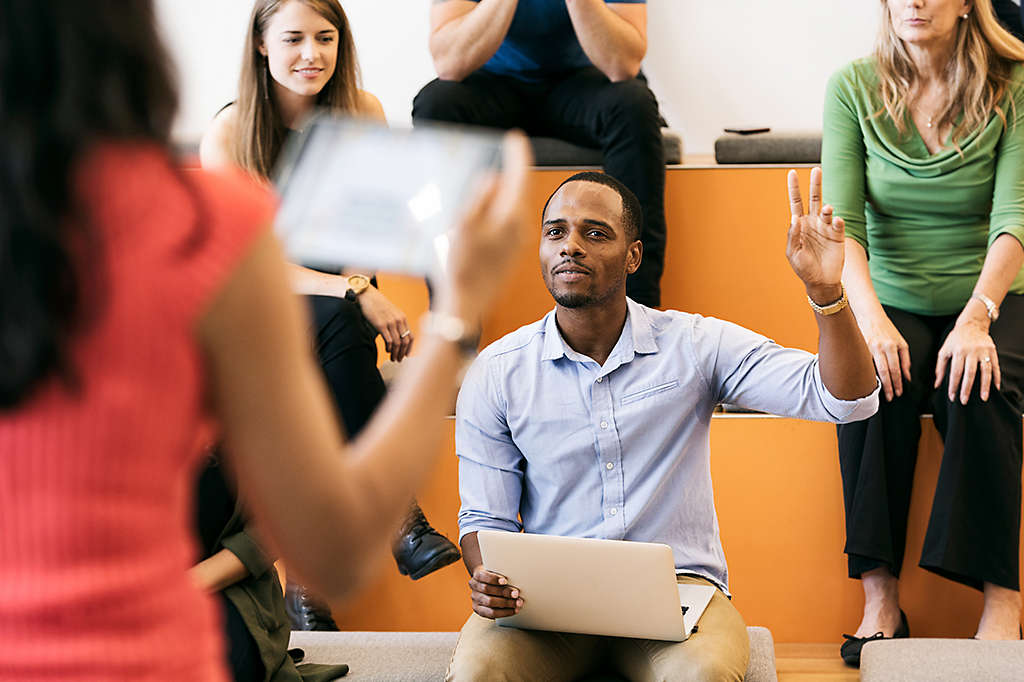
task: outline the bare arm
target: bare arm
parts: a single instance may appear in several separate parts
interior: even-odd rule
[[[519,612],[524,604],[518,588],[508,585],[508,580],[503,576],[484,569],[476,531],[465,534],[460,543],[464,561],[471,577],[468,584],[471,590],[471,601],[474,611],[482,617],[492,619],[510,616]]]
[[[788,178],[792,220],[787,246],[787,255],[794,270],[804,284],[808,295],[817,305],[827,305],[841,299],[844,256],[844,225],[841,218],[833,219],[831,206],[821,207],[821,170],[816,168],[811,171],[808,214],[804,216],[796,171],[791,171]],[[848,306],[833,315],[815,314],[819,332],[819,369],[823,384],[833,396],[842,400],[852,400],[870,395],[877,385],[871,357],[852,312]]]
[[[958,392],[961,403],[967,403],[975,378],[979,377],[979,389],[982,400],[988,399],[992,385],[1001,389],[1001,372],[996,347],[989,333],[990,321],[985,304],[974,298],[970,298],[939,351],[937,360],[935,387],[939,387],[949,367],[949,400],[956,400]],[[999,307],[1024,262],[1024,248],[1014,235],[1004,233],[997,237],[987,252],[982,271],[973,292],[985,295]]]
[[[845,241],[845,260],[843,278],[851,308],[867,345],[886,401],[902,395],[904,381],[910,381],[910,365],[911,359],[908,344],[884,311],[871,281],[867,253],[863,245],[848,237]]]
[[[226,449],[243,498],[271,546],[310,585],[332,599],[346,594],[373,573],[376,558],[384,555],[390,537],[399,524],[407,502],[431,468],[440,448],[447,394],[455,389],[453,378],[462,361],[456,345],[433,334],[422,340],[421,351],[356,441],[345,447],[327,392],[304,331],[306,323],[298,299],[291,293],[280,248],[269,232],[262,236],[204,315],[197,333],[205,353],[211,404],[222,425]],[[514,243],[521,237],[523,218],[520,206],[529,158],[528,142],[518,135],[507,146],[504,178],[485,187],[460,225],[450,253],[451,273],[440,285],[438,311],[475,322],[495,295]]]
[[[637,76],[647,49],[647,10],[645,4],[620,3],[606,3],[602,0],[565,0],[568,11],[579,42],[589,60],[613,82],[627,80]]]
[[[434,0],[430,14],[430,31],[429,47],[438,76],[443,80],[460,81],[483,65],[497,52],[509,29],[519,0],[482,0],[475,2],[464,0]]]
[[[201,166],[208,169],[235,165],[234,159],[230,151],[232,142],[237,132],[235,117],[237,108],[233,105],[229,105],[219,112],[202,138],[200,143],[199,152]]]
[[[193,581],[200,589],[211,593],[220,591],[248,577],[249,573],[245,566],[234,553],[226,549],[222,549],[213,555],[201,561],[192,568],[189,573]]]

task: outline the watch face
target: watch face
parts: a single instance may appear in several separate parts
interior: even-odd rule
[[[352,291],[357,295],[366,290],[370,284],[370,280],[366,276],[360,275],[352,275],[347,278],[347,281]]]

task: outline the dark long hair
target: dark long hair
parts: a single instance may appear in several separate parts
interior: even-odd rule
[[[285,140],[287,131],[275,103],[267,59],[259,52],[269,21],[288,0],[256,0],[250,17],[245,43],[236,105],[237,134],[232,146],[232,155],[239,166],[259,177],[268,177]],[[347,18],[338,0],[298,0],[307,5],[329,22],[338,32],[336,70],[317,97],[317,106],[336,111],[355,112],[358,105],[359,71],[354,41]]]
[[[68,339],[82,321],[82,289],[70,245],[92,240],[87,218],[78,212],[73,183],[74,167],[97,142],[108,140],[152,141],[167,148],[177,100],[170,62],[157,33],[152,3],[147,0],[0,0],[0,410],[21,403],[44,378],[66,367]]]

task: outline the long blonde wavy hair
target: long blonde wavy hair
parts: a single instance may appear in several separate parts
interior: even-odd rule
[[[355,112],[359,101],[359,71],[353,39],[347,18],[338,0],[256,0],[251,14],[246,38],[236,106],[237,133],[232,145],[231,153],[236,163],[246,170],[261,177],[269,176],[287,134],[287,130],[275,102],[267,59],[259,51],[269,21],[288,1],[302,2],[330,22],[338,32],[336,70],[317,97],[316,106],[338,111]]]
[[[953,53],[946,70],[949,95],[945,106],[936,117],[939,129],[953,125],[958,115],[963,114],[962,120],[952,131],[953,146],[959,151],[959,142],[985,125],[992,113],[997,114],[1006,127],[1008,114],[1003,104],[1014,63],[1024,61],[1024,44],[1005,29],[995,17],[991,0],[973,0],[971,11],[958,23]],[[901,134],[905,132],[905,121],[909,100],[918,74],[904,43],[896,33],[886,0],[880,0],[884,14],[875,48],[875,54],[883,107],[876,115],[887,114]],[[1011,96],[1008,100],[1012,113],[1014,106]]]

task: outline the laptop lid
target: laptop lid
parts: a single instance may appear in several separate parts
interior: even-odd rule
[[[496,620],[502,626],[576,633],[675,641],[684,641],[713,595],[714,587],[677,585],[673,555],[670,547],[664,544],[576,538],[486,530],[477,532],[484,565],[488,570],[504,576],[520,590],[524,604],[519,614]],[[682,606],[686,606],[687,621],[685,625]]]

